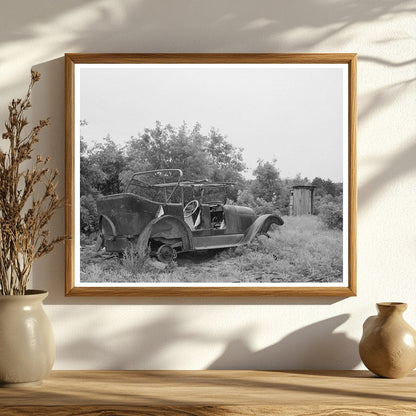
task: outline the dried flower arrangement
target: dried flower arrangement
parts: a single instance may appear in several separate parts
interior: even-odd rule
[[[51,239],[49,231],[45,227],[55,212],[63,203],[56,193],[56,179],[59,171],[53,171],[48,167],[49,157],[44,158],[38,155],[32,166],[28,168],[24,167],[32,157],[34,145],[39,141],[38,137],[40,130],[49,124],[50,119],[42,120],[25,135],[23,131],[28,122],[24,112],[31,106],[30,99],[33,86],[40,78],[40,74],[32,70],[30,84],[25,98],[14,100],[10,103],[8,120],[5,124],[6,132],[2,134],[2,139],[8,141],[8,149],[4,151],[0,149],[0,295],[24,295],[29,282],[32,265],[35,260],[53,250],[54,245],[66,238],[62,236]]]

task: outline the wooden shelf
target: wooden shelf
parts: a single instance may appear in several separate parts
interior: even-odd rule
[[[388,379],[378,378],[366,371],[161,371],[54,371],[40,386],[27,388],[0,389],[0,415],[52,415],[56,416],[97,415],[144,415],[148,416],[195,415],[201,416],[216,415],[260,416],[264,415],[307,416],[315,415],[324,416],[401,415],[416,415],[416,373],[402,379]]]

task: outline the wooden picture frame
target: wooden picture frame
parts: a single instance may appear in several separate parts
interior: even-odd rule
[[[263,296],[331,296],[344,297],[356,295],[356,54],[295,54],[71,54],[65,54],[65,62],[66,104],[66,152],[65,185],[66,211],[65,215],[66,223],[66,234],[70,237],[66,242],[66,278],[65,291],[67,296]],[[266,125],[274,115],[278,116],[280,109],[284,108],[288,111],[288,107],[292,106],[294,111],[307,111],[298,109],[298,107],[307,108],[311,108],[315,118],[319,119],[326,120],[326,115],[322,116],[322,111],[318,109],[321,102],[324,109],[334,106],[328,103],[333,99],[338,110],[331,115],[327,114],[328,121],[320,124],[319,132],[315,132],[311,127],[309,131],[310,135],[298,139],[304,141],[306,147],[310,149],[311,145],[306,146],[308,142],[308,137],[315,137],[313,145],[319,147],[319,137],[328,135],[327,142],[322,143],[322,146],[328,146],[325,143],[330,143],[328,152],[325,156],[327,160],[331,160],[331,150],[333,145],[338,149],[336,154],[341,156],[333,157],[332,166],[341,165],[342,173],[342,180],[337,182],[324,177],[322,182],[326,187],[325,183],[334,185],[338,184],[338,194],[334,193],[330,195],[322,191],[322,195],[319,203],[324,204],[327,200],[332,201],[336,200],[330,198],[338,198],[337,201],[341,204],[343,214],[341,220],[342,221],[341,230],[342,237],[337,234],[338,242],[341,238],[341,248],[337,251],[341,250],[341,259],[336,260],[342,263],[342,271],[340,272],[338,267],[337,281],[333,282],[329,281],[332,275],[328,275],[328,281],[324,282],[320,281],[321,277],[318,275],[314,276],[317,280],[309,282],[302,281],[303,278],[296,282],[286,281],[282,277],[280,282],[274,282],[279,279],[279,275],[273,280],[268,274],[268,282],[262,282],[263,276],[261,272],[258,275],[259,283],[254,283],[250,280],[249,283],[239,280],[235,283],[226,281],[218,283],[208,282],[198,283],[181,281],[173,283],[167,282],[163,283],[147,282],[141,283],[136,281],[130,282],[119,282],[115,281],[105,282],[88,282],[89,276],[86,270],[96,270],[96,275],[95,279],[99,279],[103,275],[100,271],[100,264],[106,262],[97,260],[95,265],[88,263],[85,267],[84,257],[81,261],[81,250],[90,250],[91,242],[89,238],[94,235],[94,231],[87,235],[81,234],[80,227],[81,222],[80,205],[81,197],[84,204],[85,199],[89,197],[84,195],[80,196],[80,181],[86,177],[81,175],[80,170],[81,159],[80,142],[82,135],[80,126],[83,122],[83,118],[86,117],[88,122],[88,116],[93,120],[97,129],[102,125],[107,124],[107,118],[111,118],[109,113],[102,109],[103,106],[111,104],[110,101],[121,103],[124,99],[123,94],[127,97],[129,89],[132,89],[128,83],[133,79],[140,83],[136,85],[142,85],[137,92],[137,102],[148,102],[146,109],[150,107],[162,112],[165,104],[153,97],[153,95],[158,96],[163,96],[162,87],[168,99],[170,91],[174,84],[177,89],[179,84],[183,91],[189,88],[197,88],[197,92],[194,91],[195,96],[194,104],[190,103],[184,97],[190,94],[178,95],[176,102],[178,107],[183,109],[184,115],[189,107],[199,102],[199,92],[203,96],[202,90],[208,94],[208,89],[214,88],[210,78],[212,69],[218,69],[214,76],[221,80],[217,83],[222,86],[221,92],[215,92],[213,100],[218,103],[221,97],[217,97],[223,93],[229,98],[231,94],[228,90],[228,86],[234,83],[231,80],[239,77],[236,72],[231,72],[241,68],[242,79],[240,87],[229,91],[246,91],[250,91],[251,85],[257,83],[251,80],[257,80],[262,78],[273,79],[279,74],[286,74],[292,82],[287,81],[279,91],[279,94],[283,94],[287,90],[288,98],[286,98],[285,105],[275,109],[264,108],[264,118],[268,117]],[[159,239],[156,238],[158,232],[149,231],[148,238],[145,243],[141,242],[142,247],[146,247],[142,244],[147,244],[146,249],[152,251],[152,254],[156,256],[158,262],[152,258],[155,267],[159,264],[159,260],[164,261],[169,265],[175,264],[172,261],[177,251],[185,250],[186,246],[191,251],[204,247],[201,241],[199,244],[192,240],[189,244],[189,239],[196,235],[194,232],[200,223],[196,225],[196,219],[192,225],[188,224],[186,230],[179,237],[175,235],[175,246],[169,242],[164,241],[169,237],[164,236]],[[144,239],[148,237],[141,237],[132,231],[132,235],[127,235],[125,231],[121,237],[116,229],[119,226],[114,224],[118,219],[112,219],[106,214],[100,214],[99,220],[92,219],[92,221],[100,221],[98,234],[99,244],[104,245],[105,249],[100,251],[100,255],[105,256],[108,249],[114,250],[115,246],[120,247],[121,241],[126,248],[128,244],[135,244],[140,238]],[[312,210],[313,192],[318,193],[319,189],[315,190],[316,186],[312,186],[311,183],[306,183],[306,180],[300,184],[296,185],[295,179],[287,179],[285,183],[286,191],[291,183],[291,188],[292,195],[289,203],[291,207],[287,208],[288,200],[286,194],[284,201],[286,209],[290,209],[292,214],[294,213],[293,201],[301,194],[309,195],[307,204],[311,205],[311,211],[306,213],[313,214]],[[139,122],[136,128],[130,132],[131,136],[138,134],[139,130],[142,135],[137,139],[143,148],[145,142],[152,141],[154,130],[149,130],[150,126],[141,126]],[[261,107],[263,104],[262,97],[273,93],[274,83],[270,82],[269,84],[260,84],[265,88],[257,90],[258,98],[258,111],[254,108],[254,112],[259,118],[263,113]],[[239,115],[234,113],[232,108],[225,106],[222,110],[229,113],[229,117],[224,114],[223,125],[230,117],[237,121],[234,123],[244,123],[249,126],[250,121],[246,114],[242,114],[239,122]],[[168,216],[163,209],[165,206],[165,210],[173,208],[167,205],[171,203],[176,206],[180,203],[176,199],[174,204],[172,198],[168,203],[162,202],[156,213],[151,212],[154,217],[152,224],[158,222],[160,216]],[[128,214],[123,214],[120,206],[107,208],[116,216],[130,218],[129,221],[133,221],[132,217],[127,215],[136,215],[134,221],[138,222],[138,218],[144,218],[142,214],[136,214],[130,210]],[[193,196],[197,187],[196,183],[201,184],[201,180],[191,183],[187,177],[186,180],[178,180],[180,187],[184,187],[182,194],[182,204],[185,204],[186,202],[183,196],[183,192],[189,192],[185,188],[191,187]],[[247,209],[253,208],[244,208],[239,211],[239,208],[224,208],[218,204],[220,214],[225,218],[226,214],[230,216],[229,212],[235,212],[237,216],[242,216],[241,212],[248,213]],[[219,224],[207,226],[211,231],[204,230],[206,236],[210,232],[209,236],[227,233],[227,231],[218,231],[225,227],[223,222],[222,226]],[[254,193],[253,189],[257,189],[260,182],[252,182],[259,181],[259,176],[249,179],[243,178],[245,184],[251,184],[250,192]],[[201,199],[195,199],[199,204],[199,210],[202,212],[204,208],[209,214],[212,221],[214,209],[212,203],[207,209]],[[282,254],[273,255],[276,262],[284,263],[291,270],[296,269],[297,265],[289,264]],[[298,123],[302,123],[302,121],[307,115],[310,119],[310,114],[300,113],[296,117],[297,123],[293,115],[292,126]],[[233,241],[237,241],[235,236],[225,239],[224,235],[221,236],[223,242],[218,245],[223,247]],[[269,168],[273,170],[274,162],[258,161],[259,166]],[[296,94],[300,94],[299,97],[306,97],[296,101],[293,97],[293,103],[291,97],[294,93],[289,91],[291,87],[296,88]],[[230,151],[235,155],[239,154],[239,143],[233,143]],[[206,237],[203,244],[207,244],[209,249],[215,246],[213,239]],[[316,79],[321,80],[322,84],[319,88],[319,93],[316,93],[316,88],[312,86],[317,82]],[[82,159],[83,163],[90,169],[94,165],[89,158],[86,161]],[[276,219],[278,214],[266,214],[270,216],[268,221],[277,223]],[[333,73],[334,83],[335,87],[326,84],[326,79],[331,78]],[[258,226],[256,233],[267,228],[264,222],[266,217],[263,218],[263,225]],[[264,203],[268,207],[266,199],[262,202],[262,198],[256,198],[254,203],[259,204]],[[168,115],[164,121],[165,125],[158,125],[161,129],[166,127],[170,121]],[[93,145],[93,141],[89,142],[89,155],[94,154]],[[133,101],[128,101],[128,98],[125,98],[126,108],[135,105]],[[312,173],[310,180],[312,180],[312,175],[316,179],[315,183],[322,183],[317,180],[323,177]],[[303,155],[310,151],[303,150],[303,145],[300,150],[298,148],[298,154]],[[108,78],[107,75],[112,76],[111,69],[115,69],[119,72],[114,72],[116,78]],[[91,108],[90,116],[83,114],[84,109]],[[97,204],[98,199],[102,196],[95,197],[91,197],[92,203]],[[88,239],[88,245],[81,246],[81,239]],[[298,221],[297,216],[293,217],[287,217],[287,221]],[[98,192],[96,188],[91,188],[96,193],[93,195],[104,194],[104,192]],[[309,216],[311,221],[318,221],[317,216]],[[296,138],[286,141],[288,149],[291,144],[291,140],[296,141]],[[172,215],[170,210],[169,218],[182,214],[175,208],[179,214]],[[236,204],[235,200],[227,200],[227,204]],[[306,270],[305,274],[308,276],[313,276],[312,272]],[[248,256],[244,255],[239,261],[244,262]],[[120,76],[120,71],[127,71],[128,67],[132,72],[125,72]],[[124,113],[117,114],[118,118],[125,117]],[[236,195],[240,195],[239,199],[242,193],[246,188],[240,190],[240,194],[234,194],[234,199]],[[193,254],[180,254],[181,259],[182,258]],[[137,205],[133,197],[130,197],[133,205]],[[145,136],[144,131],[150,131],[150,136]],[[261,212],[262,206],[256,207],[257,212]],[[148,84],[152,84],[153,91],[148,89]],[[163,276],[168,275],[166,269],[163,269]],[[186,237],[188,242],[186,244],[184,235],[192,235],[190,237]],[[123,198],[122,204],[124,208],[127,203]],[[309,106],[303,106],[303,101],[307,101]],[[250,224],[259,217],[254,217],[249,222]],[[155,175],[163,176],[166,173],[156,173]],[[199,195],[205,191],[198,188]],[[148,72],[133,72],[145,69]],[[274,202],[278,193],[273,193]],[[185,213],[181,221],[190,213]],[[230,78],[222,79],[223,74]],[[334,99],[331,91],[339,91],[334,94]],[[169,226],[176,230],[176,225],[172,225]],[[254,261],[245,265],[248,266],[254,264]],[[227,279],[225,270],[223,279]],[[310,126],[315,126],[313,119]],[[101,134],[95,132],[90,135],[97,135]],[[169,108],[169,112],[172,107],[176,107],[171,104]],[[143,160],[146,156],[142,150]],[[154,169],[158,169],[166,166],[159,166]],[[277,163],[277,169],[279,169],[279,159]],[[298,180],[302,180],[301,176],[297,176]],[[113,276],[118,274],[112,270]],[[328,94],[324,97],[321,97],[321,90],[323,95]],[[322,212],[324,212],[323,204],[321,205]],[[141,75],[146,74],[146,80]],[[101,84],[96,84],[98,78]],[[252,94],[257,94],[254,88]],[[269,256],[271,263],[274,260]],[[298,106],[299,101],[302,101],[301,105]],[[232,219],[227,219],[227,221],[235,221]],[[185,276],[193,275],[191,272]],[[298,73],[301,78],[296,78]],[[144,161],[140,166],[145,166]],[[278,96],[276,95],[271,98],[274,99]],[[142,113],[145,107],[141,107]],[[92,213],[96,206],[96,205],[91,210]],[[129,222],[131,228],[135,228]],[[81,273],[86,277],[80,277]],[[269,156],[273,157],[272,151]],[[303,166],[305,163],[298,162]],[[172,221],[176,223],[175,217]],[[319,266],[320,262],[314,264]],[[341,278],[339,273],[342,273],[342,280]],[[165,175],[172,175],[171,172]],[[110,261],[117,261],[115,258]],[[284,124],[284,119],[280,122]],[[206,133],[203,137],[208,137]],[[116,147],[116,151],[118,151],[119,147]],[[103,205],[100,201],[98,205]],[[188,128],[184,125],[183,129]],[[233,254],[229,255],[232,259]],[[275,267],[272,263],[271,268]],[[314,78],[315,75],[320,78]],[[160,115],[159,117],[164,117],[164,115]],[[291,118],[290,115],[285,117]],[[261,69],[260,73],[257,69]],[[170,72],[162,72],[164,71],[172,71]],[[144,187],[143,183],[139,183]],[[238,219],[240,222],[244,220]],[[248,241],[247,235],[245,239]],[[288,126],[287,131],[290,131]],[[259,132],[259,135],[264,133]],[[163,181],[166,181],[165,176]],[[278,179],[283,181],[283,178]],[[160,82],[161,79],[165,81]],[[223,135],[222,138],[227,137]],[[311,159],[314,158],[312,154]],[[164,265],[162,267],[169,267]],[[269,255],[274,253],[270,252]],[[121,121],[119,123],[125,123]],[[271,140],[269,143],[273,143]],[[130,163],[136,163],[135,161]],[[168,186],[166,184],[162,186]],[[201,187],[204,185],[198,185]],[[299,198],[303,198],[301,195]],[[250,216],[252,214],[246,214]],[[332,243],[326,243],[330,245]],[[246,250],[245,248],[240,250]],[[175,78],[177,76],[180,78]],[[177,132],[178,130],[173,130]],[[336,134],[332,132],[337,132]],[[102,176],[103,174],[100,170]],[[191,234],[189,233],[191,229]],[[109,233],[111,234],[109,238]],[[217,258],[222,259],[222,257]]]

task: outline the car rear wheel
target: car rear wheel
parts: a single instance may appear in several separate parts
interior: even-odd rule
[[[159,261],[165,263],[170,263],[176,259],[177,255],[177,253],[175,249],[168,245],[164,244],[157,249],[156,256]]]

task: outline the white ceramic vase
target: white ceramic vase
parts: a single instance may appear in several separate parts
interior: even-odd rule
[[[51,323],[44,310],[42,302],[47,296],[48,292],[37,290],[28,290],[25,295],[10,295],[0,296],[0,386],[5,387],[21,386],[39,384],[49,373],[52,368],[55,358],[55,346]]]

